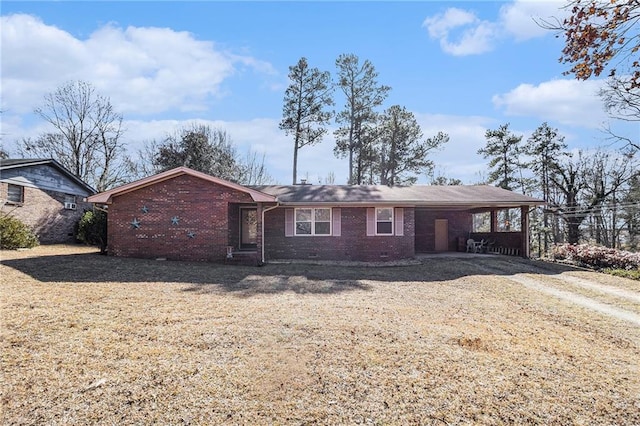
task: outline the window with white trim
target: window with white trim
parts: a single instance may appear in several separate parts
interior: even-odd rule
[[[7,193],[7,202],[12,203],[20,204],[24,202],[24,187],[19,185],[8,184]]]
[[[376,208],[376,235],[393,235],[393,224],[394,208]]]
[[[295,235],[331,235],[331,208],[297,208],[295,211]]]

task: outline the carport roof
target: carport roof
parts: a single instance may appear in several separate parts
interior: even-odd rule
[[[273,186],[251,186],[255,190],[275,196],[280,204],[288,205],[328,204],[337,205],[374,205],[383,204],[406,205],[430,207],[460,207],[469,208],[531,206],[544,204],[543,200],[538,199],[489,185],[453,186],[418,185],[409,186],[359,185],[306,185]]]

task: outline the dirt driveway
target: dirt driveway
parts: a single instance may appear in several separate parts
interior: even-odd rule
[[[0,423],[9,425],[178,424],[269,424],[388,424],[407,425],[483,424],[640,425],[640,282],[549,264],[497,256],[423,259],[419,264],[391,267],[290,264],[271,264],[261,268],[117,258],[97,255],[94,250],[76,246],[46,246],[23,252],[0,252],[0,359]]]
[[[628,280],[589,271],[581,271],[577,268],[563,271],[558,266],[540,262],[530,261],[522,261],[503,257],[499,257],[486,262],[474,262],[474,267],[483,272],[501,275],[507,279],[520,284],[528,288],[581,307],[628,322],[640,328],[640,286]]]

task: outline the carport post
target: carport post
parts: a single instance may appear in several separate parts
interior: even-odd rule
[[[530,257],[529,230],[529,206],[521,206],[521,230],[522,236],[521,249],[522,257],[526,258]]]
[[[490,214],[490,232],[493,233],[497,232],[498,227],[497,226],[497,210],[495,209],[491,209]]]

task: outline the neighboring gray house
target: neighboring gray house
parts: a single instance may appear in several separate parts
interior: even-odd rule
[[[32,228],[38,237],[41,243],[53,243],[70,242],[74,240],[74,227],[84,211],[92,209],[92,204],[85,201],[87,197],[96,193],[96,191],[53,159],[1,159],[0,164],[0,211],[4,214],[8,214],[17,218]]]

